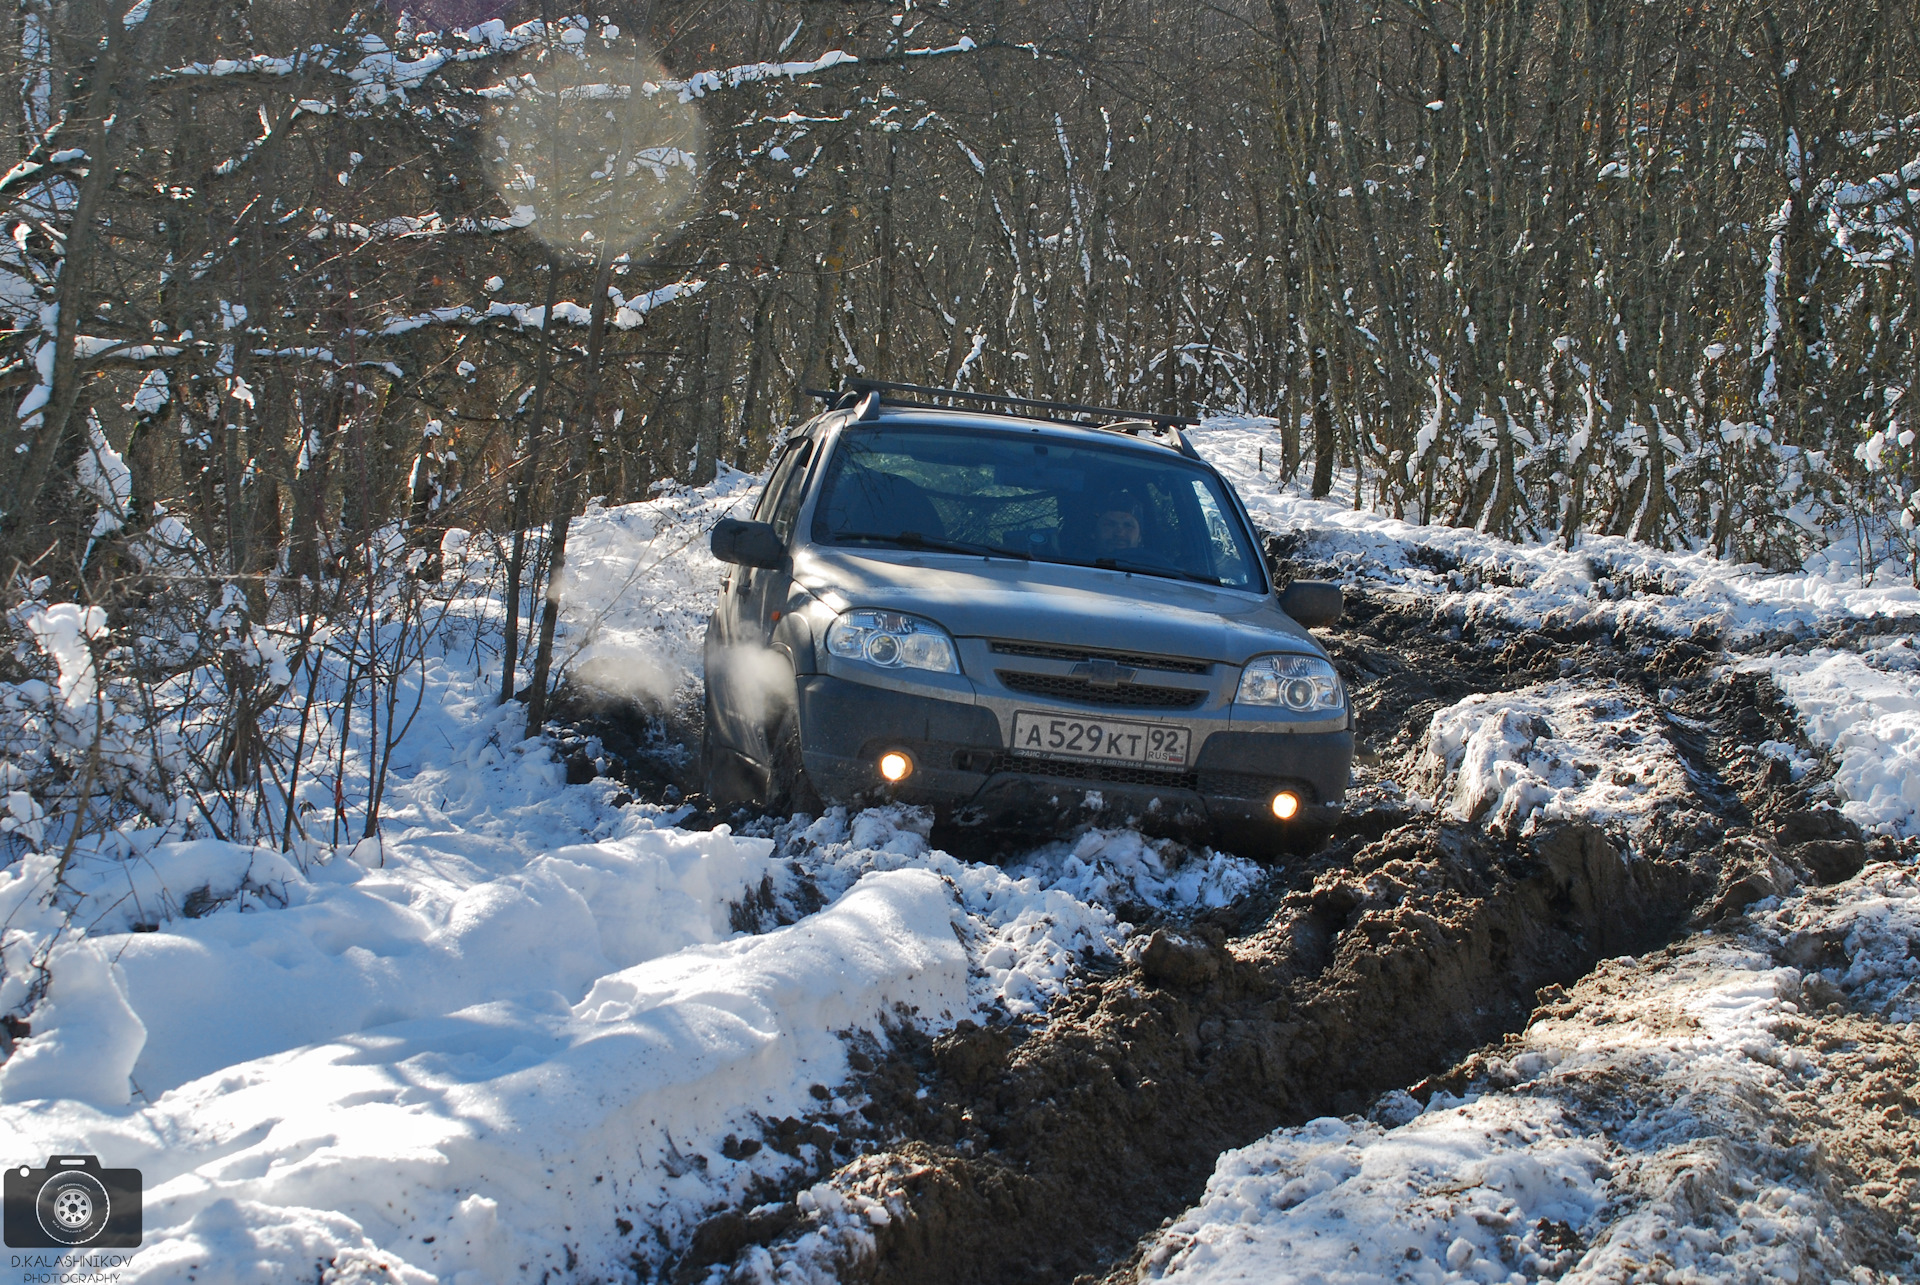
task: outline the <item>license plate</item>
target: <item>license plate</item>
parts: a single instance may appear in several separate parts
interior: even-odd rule
[[[1067,716],[1031,711],[1015,711],[1012,751],[1022,754],[1056,758],[1176,766],[1186,766],[1189,757],[1190,729],[1183,726],[1090,717]]]

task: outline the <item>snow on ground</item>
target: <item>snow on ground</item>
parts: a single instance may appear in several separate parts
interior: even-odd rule
[[[1070,840],[1050,842],[1010,860],[1005,867],[960,860],[927,844],[931,818],[921,810],[892,807],[863,811],[850,819],[841,807],[788,833],[782,846],[798,869],[829,898],[872,871],[912,868],[930,871],[947,881],[964,915],[957,924],[974,966],[972,1014],[984,1021],[1000,1014],[1037,1019],[1067,988],[1076,968],[1099,956],[1112,960],[1123,947],[1134,926],[1117,918],[1112,907],[1135,902],[1166,913],[1227,905],[1261,879],[1261,866],[1249,860],[1122,830],[1089,829]]]
[[[1912,634],[1870,641],[1857,652],[1818,648],[1805,655],[1780,655],[1753,664],[1765,666],[1807,723],[1813,739],[1830,746],[1837,761],[1835,784],[1848,815],[1865,829],[1920,836],[1920,656]]]
[[[1515,544],[1463,528],[1418,525],[1343,503],[1311,500],[1272,476],[1277,453],[1274,434],[1260,423],[1225,416],[1192,433],[1195,447],[1231,479],[1257,522],[1273,531],[1302,534],[1301,558],[1337,569],[1341,575],[1365,587],[1446,600],[1447,611],[1456,621],[1484,621],[1512,628],[1584,628],[1610,631],[1624,625],[1683,637],[1698,629],[1719,634],[1729,646],[1748,647],[1807,638],[1840,624],[1891,616],[1920,617],[1920,595],[1897,562],[1888,561],[1863,579],[1857,547],[1850,537],[1813,556],[1798,574],[1774,574],[1758,566],[1729,564],[1705,552],[1666,552],[1617,537],[1584,536],[1572,552],[1553,545]]]
[[[599,842],[564,845],[493,877],[456,857],[430,860],[400,840],[384,870],[341,855],[304,873],[273,851],[211,841],[169,845],[129,862],[87,861],[69,879],[83,890],[81,913],[95,928],[71,949],[112,952],[135,1024],[121,1023],[137,1052],[131,1081],[148,1100],[227,1065],[403,1020],[432,1017],[495,998],[555,992],[573,996],[613,970],[731,935],[727,905],[757,886],[770,869],[766,842],[654,827],[634,817],[626,834]],[[70,1071],[64,1056],[35,1071],[61,1039],[66,978],[55,964],[50,1009],[35,1019],[40,1034],[0,1070],[0,1097],[11,1102],[36,1097]],[[233,903],[229,912],[171,919],[166,931],[131,932],[132,924],[157,925],[182,893]],[[49,882],[51,858],[34,857],[19,869],[12,895],[29,896]],[[123,1081],[104,1106],[126,1103],[130,1086]]]
[[[1318,1119],[1223,1156],[1200,1203],[1160,1234],[1140,1267],[1141,1278],[1199,1285],[1204,1282],[1532,1281],[1889,1280],[1859,1263],[1875,1239],[1839,1201],[1814,1128],[1790,1099],[1825,1095],[1837,1078],[1818,1047],[1794,1038],[1811,977],[1777,963],[1763,929],[1749,937],[1703,936],[1667,958],[1609,961],[1488,1065],[1489,1081],[1509,1085],[1458,1098],[1437,1092],[1425,1108],[1402,1091],[1384,1097],[1371,1120]],[[1895,949],[1859,951],[1851,966],[1877,975],[1892,966],[1906,1013],[1920,996],[1920,965],[1907,958],[1904,934],[1920,930],[1920,892],[1911,871],[1881,866],[1861,875],[1847,900],[1874,904]]]
[[[784,1152],[727,1145],[775,1120],[847,1117],[845,1035],[881,1040],[902,1015],[934,1031],[963,1017],[1039,1020],[1080,969],[1124,951],[1134,905],[1175,913],[1230,904],[1260,878],[1252,863],[1119,830],[1088,830],[991,866],[930,849],[925,816],[902,808],[792,820],[757,834],[679,831],[676,811],[616,801],[610,782],[570,787],[549,742],[522,739],[518,706],[496,707],[488,551],[455,533],[448,558],[479,587],[424,669],[421,712],[396,755],[380,839],[352,843],[367,764],[347,763],[344,833],[289,857],[265,847],[130,834],[117,854],[79,852],[52,902],[50,857],[0,868],[0,1010],[18,1011],[42,955],[51,979],[28,1036],[0,1070],[0,1132],[32,1156],[90,1153],[146,1173],[147,1238],[124,1280],[376,1279],[459,1282],[632,1270],[681,1246],[697,1220],[827,1164],[817,1141]],[[1837,1240],[1822,1193],[1760,1153],[1708,1156],[1686,1120],[1774,1121],[1763,1100],[1787,1081],[1816,1085],[1825,1062],[1774,1032],[1814,976],[1887,1022],[1911,1022],[1911,873],[1879,869],[1827,897],[1770,908],[1751,940],[1709,939],[1626,995],[1597,990],[1631,1019],[1606,1026],[1541,1023],[1500,1073],[1517,1086],[1418,1108],[1402,1094],[1370,1121],[1315,1122],[1227,1156],[1205,1202],[1169,1233],[1154,1270],[1223,1280],[1279,1243],[1331,1279],[1451,1272],[1481,1280],[1558,1263],[1611,1271],[1642,1250],[1710,1275],[1792,1262],[1822,1271]],[[1305,532],[1304,554],[1377,591],[1442,600],[1457,621],[1716,631],[1776,675],[1838,765],[1836,787],[1863,826],[1914,834],[1920,751],[1920,667],[1903,637],[1850,638],[1850,621],[1920,610],[1920,595],[1884,576],[1864,587],[1841,547],[1793,577],[1601,540],[1565,554],[1302,499],[1257,471],[1258,430],[1225,422],[1195,435],[1268,527]],[[1436,716],[1419,775],[1434,806],[1519,830],[1576,815],[1632,835],[1683,771],[1643,702],[1565,682],[1464,702]],[[697,682],[701,628],[720,575],[703,538],[714,519],[750,501],[754,479],[729,473],[711,487],[585,515],[574,528],[559,658],[576,677],[671,709]],[[1607,1129],[1578,1086],[1644,1074],[1634,1129]],[[1846,964],[1777,964],[1781,942],[1832,941]],[[1691,1163],[1689,1216],[1717,1239],[1686,1240],[1669,1181]],[[822,1225],[857,1229],[884,1210],[822,1210]],[[337,803],[329,780],[302,793],[324,818]],[[770,893],[798,922],[761,922]],[[1333,1228],[1367,1231],[1353,1258]]]
[[[682,1235],[717,1200],[737,1200],[791,1162],[770,1150],[736,1161],[721,1154],[720,1136],[761,1116],[799,1115],[813,1105],[808,1086],[845,1079],[845,1052],[837,1031],[865,1027],[903,1007],[938,1023],[965,1001],[965,958],[952,932],[952,904],[935,875],[907,870],[870,876],[828,909],[784,930],[679,952],[599,977],[586,990],[502,997],[237,1064],[182,1086],[136,1112],[114,1114],[63,1101],[7,1109],[16,1144],[34,1153],[92,1153],[144,1171],[148,1236],[125,1279],[223,1281],[310,1278],[343,1254],[384,1263],[392,1280],[539,1278],[577,1263],[603,1277],[630,1270],[629,1255],[654,1248],[653,1230]]]
[[[1666,552],[1620,538],[1584,536],[1572,552],[1553,545],[1514,544],[1469,529],[1417,525],[1347,503],[1309,499],[1262,467],[1260,452],[1278,458],[1267,421],[1222,416],[1193,433],[1196,448],[1231,478],[1257,522],[1271,530],[1300,536],[1298,557],[1371,591],[1432,601],[1447,619],[1500,633],[1542,628],[1612,632],[1623,627],[1670,636],[1710,636],[1745,656],[1743,667],[1772,673],[1817,740],[1840,761],[1835,785],[1849,816],[1871,832],[1916,835],[1920,808],[1920,593],[1897,560],[1863,568],[1857,541],[1849,535],[1808,559],[1802,571],[1787,574],[1730,564],[1703,552]],[[1490,784],[1470,777],[1471,790]]]
[[[628,808],[610,838],[558,846],[491,877],[444,851],[453,834],[412,835],[388,845],[383,869],[340,855],[305,874],[274,854],[213,843],[174,845],[134,864],[82,871],[93,932],[65,949],[31,1038],[0,1071],[0,1118],[33,1154],[97,1154],[146,1173],[148,1242],[128,1279],[292,1277],[343,1252],[387,1261],[398,1279],[444,1278],[510,1257],[538,1272],[571,1260],[611,1272],[660,1244],[619,1231],[616,1218],[682,1243],[702,1215],[799,1166],[773,1150],[728,1160],[722,1139],[820,1106],[808,1088],[845,1080],[844,1032],[883,1032],[904,1011],[936,1031],[961,1017],[1038,1016],[1091,954],[1114,956],[1130,928],[1080,895],[1118,891],[1164,908],[1223,904],[1257,877],[1252,863],[1109,831],[1042,848],[1007,870],[928,850],[926,816],[903,808],[801,820],[780,863],[770,839],[680,831]],[[798,871],[826,906],[795,924],[758,937],[730,929],[732,906]],[[140,934],[125,929],[178,900],[185,886],[232,905]],[[26,862],[5,888],[20,901],[37,866]]]
[[[145,1173],[147,1235],[124,1280],[374,1278],[419,1282],[530,1279],[567,1270],[624,1275],[682,1245],[702,1216],[829,1161],[819,1141],[782,1151],[727,1146],[781,1119],[849,1119],[858,1106],[828,1092],[848,1078],[844,1036],[880,1039],[902,1016],[936,1032],[959,1019],[1037,1018],[1091,957],[1116,955],[1131,929],[1110,908],[1125,900],[1164,910],[1224,905],[1259,877],[1252,862],[1109,830],[1043,846],[1003,869],[928,850],[926,815],[902,809],[795,819],[776,838],[676,829],[677,810],[615,802],[612,782],[570,787],[549,742],[523,739],[519,705],[495,706],[498,664],[453,628],[425,669],[421,710],[396,756],[379,840],[321,845],[293,860],[271,847],[131,834],[122,853],[78,852],[57,889],[54,856],[30,856],[0,871],[0,1008],[17,1008],[44,952],[51,982],[32,1013],[33,1032],[0,1067],[0,1131],[23,1157],[86,1153]],[[575,528],[560,654],[575,675],[669,709],[697,681],[700,632],[721,572],[704,547],[711,522],[752,496],[752,478],[730,474],[706,490],[670,492],[652,504],[589,512]],[[741,911],[775,884],[795,894],[804,881],[809,914],[756,936]],[[454,536],[448,554],[478,584],[491,570],[477,542]],[[365,763],[349,762],[347,812],[356,812]],[[332,781],[313,798],[329,816]]]

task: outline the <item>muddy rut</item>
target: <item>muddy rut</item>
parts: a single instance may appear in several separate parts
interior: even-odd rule
[[[1573,983],[1603,958],[1644,951],[1802,880],[1825,882],[1854,872],[1864,856],[1858,833],[1805,806],[1820,772],[1798,783],[1755,746],[1781,740],[1816,755],[1766,678],[1722,673],[1719,641],[1527,630],[1504,635],[1437,617],[1430,607],[1349,593],[1347,618],[1324,638],[1354,697],[1360,746],[1348,816],[1325,849],[1276,869],[1264,888],[1223,909],[1151,926],[1109,976],[1092,976],[1036,1025],[962,1026],[932,1041],[906,1027],[882,1056],[857,1051],[847,1096],[867,1099],[857,1136],[817,1137],[820,1156],[862,1152],[829,1176],[837,1191],[884,1202],[894,1214],[854,1235],[814,1237],[807,1261],[852,1282],[1060,1282],[1095,1278],[1127,1260],[1140,1237],[1196,1199],[1220,1152],[1317,1115],[1362,1112],[1386,1089],[1423,1086],[1474,1048],[1524,1026],[1542,988]],[[1521,840],[1411,812],[1401,789],[1434,713],[1464,697],[1577,675],[1583,684],[1639,689],[1663,711],[1663,733],[1688,769],[1690,797],[1662,813],[1628,862],[1600,828],[1568,824]],[[673,1281],[757,1280],[817,1222],[793,1203],[797,1187],[708,1220],[670,1274]],[[783,1120],[763,1143],[794,1153]],[[647,774],[675,775],[664,760]]]

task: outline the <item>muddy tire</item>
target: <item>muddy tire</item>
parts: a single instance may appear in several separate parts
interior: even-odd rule
[[[752,789],[746,780],[737,756],[718,747],[713,737],[714,713],[711,696],[707,694],[703,701],[703,720],[700,744],[699,760],[702,788],[708,801],[708,808],[723,813],[752,803]]]
[[[818,817],[823,810],[823,802],[807,777],[802,756],[797,720],[789,715],[768,739],[773,751],[766,802],[768,811],[782,816],[802,812]]]

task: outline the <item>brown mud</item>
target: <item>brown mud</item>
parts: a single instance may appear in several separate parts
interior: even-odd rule
[[[1687,928],[1802,882],[1827,882],[1858,870],[1867,853],[1857,831],[1811,804],[1825,769],[1797,783],[1754,746],[1776,739],[1818,757],[1766,678],[1713,672],[1726,660],[1715,641],[1526,631],[1501,638],[1451,625],[1428,607],[1350,594],[1347,618],[1323,638],[1354,694],[1360,752],[1349,814],[1325,849],[1275,872],[1265,891],[1181,922],[1159,921],[1116,974],[1089,977],[1035,1026],[962,1027],[930,1041],[907,1030],[853,1088],[867,1096],[859,1155],[830,1176],[838,1191],[884,1202],[894,1214],[868,1236],[841,1237],[840,1279],[883,1282],[1071,1282],[1127,1258],[1140,1237],[1196,1198],[1219,1153],[1315,1115],[1364,1112],[1380,1093],[1440,1075],[1474,1048],[1524,1027],[1542,989],[1573,984],[1604,958],[1656,948]],[[1689,769],[1693,797],[1659,817],[1628,861],[1604,831],[1577,824],[1517,840],[1411,813],[1397,783],[1421,747],[1431,714],[1471,693],[1508,689],[1566,676],[1641,689],[1663,712],[1668,737]],[[798,1236],[805,1226],[792,1204],[721,1216],[672,1273],[677,1281],[710,1279]]]
[[[1805,1134],[1816,1142],[1825,1167],[1837,1173],[1852,1196],[1893,1227],[1920,1228],[1920,1046],[1895,1034],[1898,1029],[1849,1010],[1838,995],[1818,994],[1817,975],[1801,1017],[1787,1020],[1775,1032],[1790,1043],[1809,1046],[1834,1069],[1834,1086],[1824,1091],[1800,1090],[1788,1095],[1791,1113]]]
[[[620,783],[624,794],[617,802],[641,801],[674,807],[703,789],[699,776],[700,706],[696,695],[672,705],[602,692],[580,684],[560,686],[551,699],[546,729],[565,768],[568,785],[580,785],[602,777]]]

